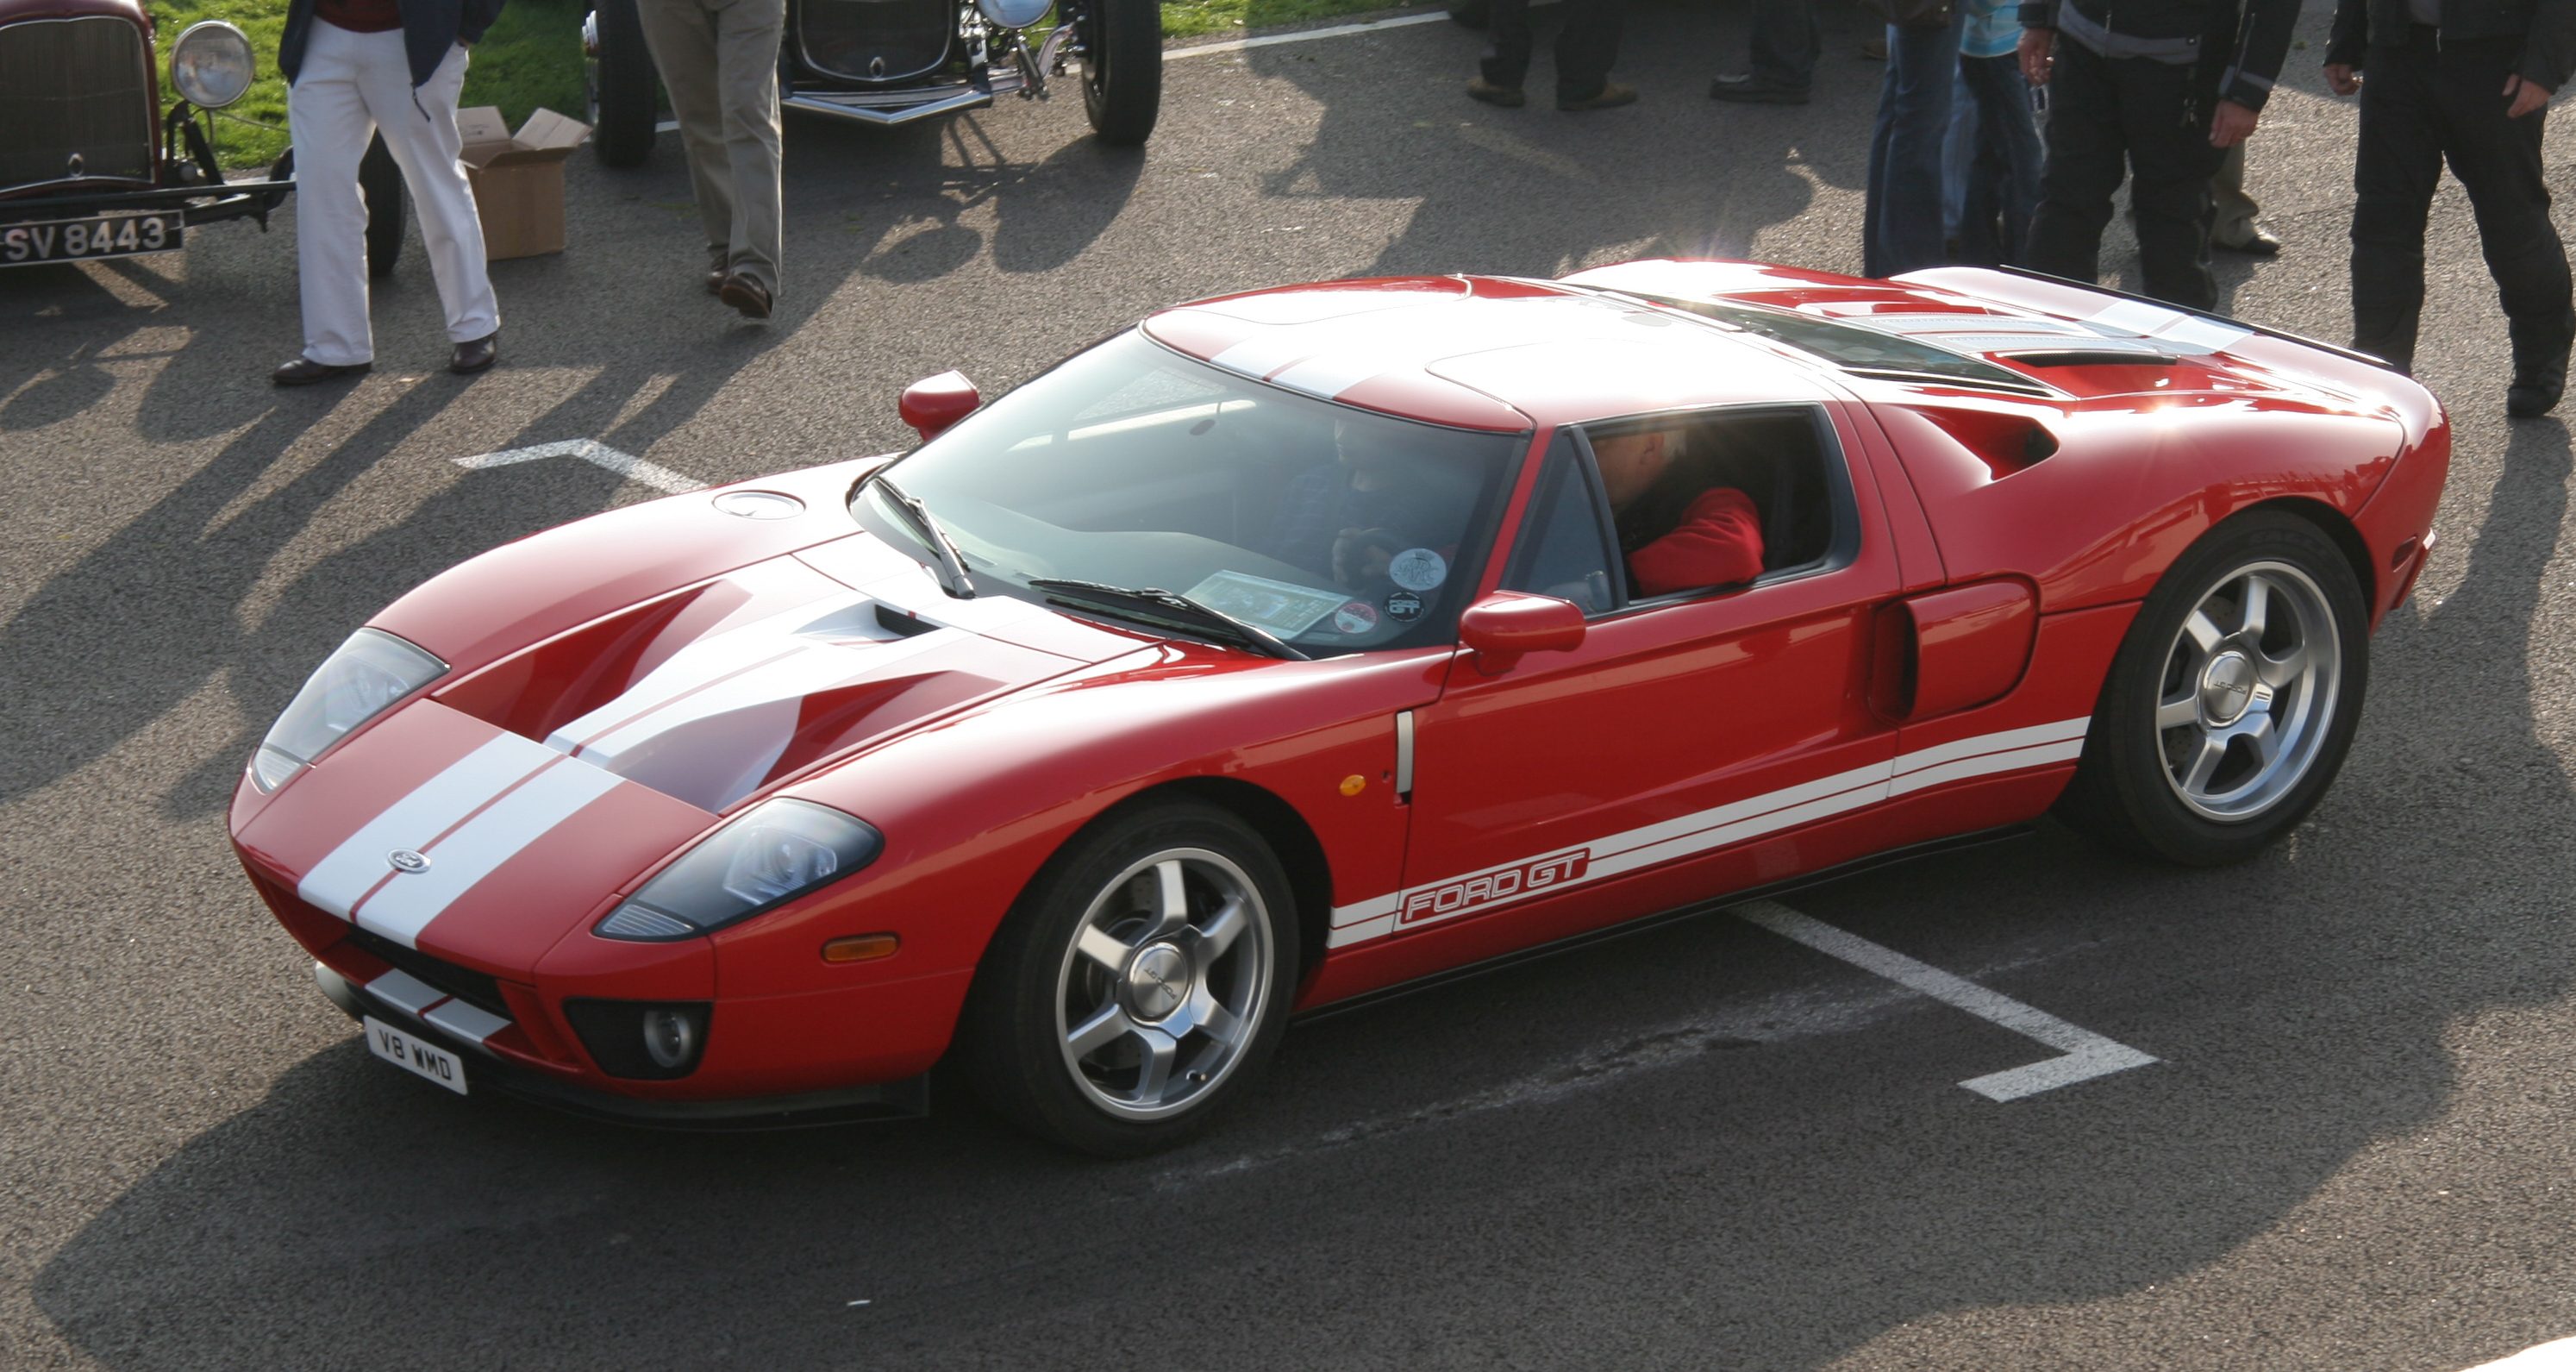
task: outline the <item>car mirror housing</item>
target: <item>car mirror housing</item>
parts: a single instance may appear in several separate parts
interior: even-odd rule
[[[981,402],[974,384],[960,371],[952,370],[914,383],[902,393],[899,404],[900,417],[927,442],[972,413]]]
[[[1585,641],[1586,623],[1583,611],[1569,601],[1553,597],[1500,591],[1467,607],[1459,621],[1460,642],[1473,654],[1477,671],[1490,676],[1506,672],[1528,653],[1572,650]]]

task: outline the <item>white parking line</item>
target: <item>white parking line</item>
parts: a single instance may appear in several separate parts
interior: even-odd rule
[[[1238,51],[1281,44],[1303,42],[1437,22],[1447,19],[1446,11],[1435,11],[1375,21],[1355,23],[1184,47],[1166,49],[1165,61],[1194,56]]]
[[[2576,1367],[2576,1336],[2536,1346],[2502,1359],[2470,1368],[2466,1372],[2568,1372]]]
[[[633,456],[591,439],[583,438],[455,458],[453,463],[469,470],[481,470],[559,456],[576,457],[617,474],[674,495],[706,489],[706,484],[654,463]]]
[[[2066,1022],[2020,1002],[1836,928],[1775,902],[1761,901],[1733,908],[1740,918],[2054,1048],[2063,1056],[1963,1081],[1962,1087],[1998,1102],[2013,1100],[2104,1075],[2157,1062],[2156,1058]]]

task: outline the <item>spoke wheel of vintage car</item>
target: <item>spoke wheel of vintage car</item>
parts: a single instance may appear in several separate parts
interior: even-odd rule
[[[2350,746],[2367,679],[2367,618],[2356,572],[2342,551],[2309,519],[2285,511],[2258,510],[2227,521],[2203,537],[2168,571],[2134,621],[2106,682],[2064,811],[2081,827],[2127,850],[2196,866],[2249,857],[2304,817],[2330,784]]]
[[[964,1035],[977,1086],[998,1111],[1040,1134],[1081,1150],[1109,1156],[1138,1155],[1171,1146],[1203,1128],[1222,1101],[1237,1094],[1274,1048],[1284,1026],[1297,946],[1295,913],[1284,873],[1267,844],[1228,811],[1194,803],[1157,803],[1117,813],[1097,823],[1047,866],[997,935],[970,1002]]]
[[[649,156],[657,136],[660,99],[657,71],[645,42],[636,0],[599,0],[592,16],[596,50],[585,63],[594,132],[591,145],[602,163],[615,169],[640,166]]]
[[[368,223],[365,233],[369,276],[382,279],[394,273],[403,249],[406,219],[406,189],[402,174],[381,135],[374,137],[359,167],[359,182],[368,210]]]
[[[1147,141],[1158,119],[1163,73],[1162,29],[1159,5],[1153,0],[1085,0],[1075,22],[1083,46],[1082,81],[1085,111],[1098,139],[1113,146],[1140,146]]]

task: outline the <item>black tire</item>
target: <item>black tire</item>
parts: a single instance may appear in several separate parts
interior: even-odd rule
[[[371,278],[384,279],[394,272],[401,256],[405,237],[406,187],[399,167],[380,134],[374,137],[359,166],[359,183],[369,215],[365,236],[368,271]]]
[[[1107,1157],[1139,1156],[1172,1147],[1199,1133],[1258,1074],[1283,1032],[1297,977],[1298,917],[1285,874],[1267,844],[1238,816],[1203,803],[1164,801],[1139,804],[1102,817],[1049,861],[998,930],[978,972],[959,1031],[960,1057],[978,1094],[998,1113],[1033,1133],[1075,1150]],[[1163,1044],[1159,1074],[1148,1064],[1156,1034]],[[1230,902],[1241,919],[1230,922],[1221,912]]]
[[[1162,28],[1157,0],[1084,0],[1078,31],[1086,52],[1082,60],[1082,85],[1086,114],[1097,138],[1105,144],[1124,147],[1141,146],[1147,141],[1158,120],[1163,71]]]
[[[660,113],[660,94],[657,71],[644,37],[636,0],[598,0],[594,11],[599,55],[587,64],[594,129],[591,143],[601,163],[612,168],[633,168],[647,161],[656,139]]]
[[[1447,7],[1447,15],[1458,25],[1473,30],[1484,30],[1490,26],[1490,0],[1460,0]]]
[[[2356,572],[2334,542],[2310,520],[2281,510],[2255,510],[2224,521],[2191,546],[2160,579],[2121,644],[2097,702],[2077,774],[2059,805],[2061,818],[2114,849],[2186,865],[2217,865],[2249,858],[2304,819],[2330,786],[2348,752],[2368,684],[2367,613]]]

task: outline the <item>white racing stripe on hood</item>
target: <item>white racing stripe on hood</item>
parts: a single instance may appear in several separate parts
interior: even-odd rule
[[[620,784],[619,777],[558,755],[553,762],[495,800],[456,829],[421,850],[431,863],[425,872],[398,874],[357,905],[353,917],[362,927],[407,946],[415,946],[418,933],[466,891],[570,817]]]
[[[516,735],[502,732],[392,804],[318,862],[299,883],[298,896],[308,904],[345,918],[367,893],[393,873],[387,858],[393,850],[425,846],[504,790],[560,757],[555,751]]]

